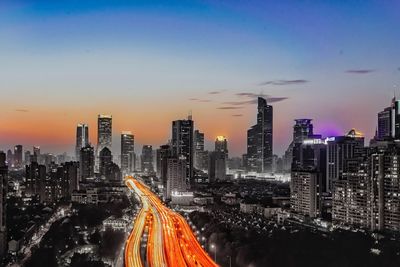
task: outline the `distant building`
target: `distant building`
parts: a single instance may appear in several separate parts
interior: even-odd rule
[[[185,192],[187,191],[186,176],[187,172],[187,165],[186,160],[184,157],[178,158],[171,157],[167,159],[167,184],[166,197],[167,199],[171,199],[171,197],[172,193]]]
[[[103,148],[107,147],[111,152],[112,148],[112,116],[110,115],[98,115],[98,132],[97,153],[101,153],[100,152]]]
[[[6,154],[2,151],[0,151],[0,260],[2,260],[5,254],[7,247],[7,233],[6,216],[7,204],[6,206],[7,196],[8,172],[8,168],[6,160]]]
[[[194,127],[194,123],[190,115],[187,120],[177,120],[172,122],[172,150],[174,157],[179,158],[185,157],[186,167],[186,182],[188,186],[194,185],[193,164],[194,148],[193,135]]]
[[[393,97],[391,104],[391,106],[386,108],[382,111],[378,113],[378,126],[376,136],[375,138],[378,140],[385,140],[393,138],[394,139],[400,139],[400,101]]]
[[[248,130],[247,135],[247,167],[248,171],[255,171],[260,173],[271,172],[272,170],[273,146],[273,107],[267,104],[267,102],[264,98],[258,97],[258,106],[257,123]]]
[[[15,168],[21,168],[23,165],[23,146],[21,145],[17,145],[14,147],[14,151],[13,164]]]
[[[168,168],[168,158],[172,158],[172,151],[170,145],[162,145],[157,151],[156,155],[157,159],[157,177],[159,177],[160,178],[163,185],[164,191],[164,193],[167,188]],[[163,197],[166,197],[165,193]]]
[[[209,153],[209,165],[208,163],[209,168],[208,172],[209,178],[209,182],[214,182],[217,180],[222,181],[226,179],[226,161],[227,161],[225,153],[220,151],[214,151]]]
[[[207,170],[208,166],[208,151],[204,151],[204,133],[200,132],[199,130],[195,130],[194,133],[194,168],[198,169],[199,170]]]
[[[76,160],[79,160],[80,158],[80,152],[82,148],[88,145],[89,145],[89,128],[87,124],[79,124],[77,125],[76,136],[76,141],[75,154]]]
[[[94,153],[94,149],[92,146],[88,145],[81,149],[80,156],[80,168],[81,181],[85,181],[87,178],[91,178],[94,177],[95,158]]]
[[[32,196],[39,196],[41,202],[44,202],[46,199],[46,193],[45,189],[46,181],[46,167],[43,165],[41,165],[36,162],[32,162],[31,164],[26,166],[26,194]]]
[[[144,145],[142,148],[141,167],[142,172],[149,173],[150,173],[154,172],[153,159],[153,150],[151,145]]]
[[[125,131],[121,133],[121,168],[122,172],[127,173],[133,172],[134,171],[135,161],[134,163],[135,158],[134,149],[134,135],[129,131]]]

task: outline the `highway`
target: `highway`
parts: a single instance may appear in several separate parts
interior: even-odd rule
[[[156,195],[146,186],[132,177],[127,177],[124,182],[132,192],[138,195],[142,203],[142,206],[135,219],[133,229],[125,245],[125,267],[145,267],[149,266],[154,267],[170,266],[177,267],[183,266],[196,267],[209,267],[218,266],[201,246],[191,228],[182,216],[166,207]],[[141,249],[141,245],[143,241],[143,235],[148,234],[145,259],[142,258]]]

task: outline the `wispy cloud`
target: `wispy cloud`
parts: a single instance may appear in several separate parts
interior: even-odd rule
[[[244,115],[242,114],[232,114],[232,117],[241,117]]]
[[[19,112],[24,112],[25,113],[30,111],[26,109],[17,109],[14,111]]]
[[[204,102],[211,102],[211,100],[207,99],[192,98],[188,99],[191,101]]]
[[[349,69],[351,70],[347,70],[344,72],[351,74],[366,74],[371,73],[377,71],[373,69]]]
[[[287,97],[269,97],[268,99],[267,97],[267,102],[271,103],[284,101],[285,100],[290,99]]]
[[[249,98],[252,100],[235,101],[225,102],[222,104],[233,105],[242,105],[253,104],[257,104],[257,97],[262,97],[264,98],[270,103],[278,102],[283,101],[288,99],[288,97],[274,97],[269,95],[263,94],[257,94],[249,92],[239,92],[241,93],[236,93],[237,96],[242,97],[249,99]]]
[[[221,104],[230,105],[237,106],[251,104],[255,104],[257,103],[257,99],[252,99],[254,100],[238,101],[232,101],[224,102]]]
[[[278,86],[289,85],[304,84],[309,82],[308,80],[300,79],[295,79],[293,80],[272,80],[260,83],[259,85],[261,86],[268,85],[276,85]]]
[[[213,95],[220,94],[224,91],[212,91],[207,94],[209,94]]]
[[[232,106],[221,106],[223,107],[219,107],[216,109],[225,110],[232,110],[241,109],[244,107]]]

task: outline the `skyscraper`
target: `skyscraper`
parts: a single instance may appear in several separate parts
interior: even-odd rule
[[[217,136],[216,140],[215,141],[215,151],[221,152],[222,153],[226,155],[226,158],[228,158],[228,148],[227,139],[223,136]]]
[[[263,173],[272,171],[273,151],[273,106],[267,105],[267,101],[263,97],[258,97],[258,106],[257,123],[248,130],[247,137],[247,166],[249,171],[254,171]]]
[[[208,173],[209,181],[210,182],[214,182],[218,180],[222,181],[226,179],[226,164],[227,160],[226,155],[224,152],[218,151],[213,151],[209,153]]]
[[[46,178],[46,167],[43,165],[41,165],[36,162],[32,162],[31,164],[26,166],[26,193],[31,196],[39,196],[40,201],[43,202],[46,200],[45,188]]]
[[[112,159],[112,154],[110,150],[106,147],[105,147],[100,151],[99,158],[99,165],[100,175],[103,177],[107,180],[111,180],[110,177],[111,177],[112,165],[113,164]]]
[[[393,138],[396,139],[400,139],[400,101],[393,97],[391,104],[391,106],[386,108],[382,111],[378,113],[378,126],[376,136],[377,140],[385,140]]]
[[[5,254],[7,245],[7,239],[6,216],[6,206],[7,195],[8,173],[8,167],[6,163],[6,154],[2,151],[0,151],[0,261],[1,261]]]
[[[187,189],[186,174],[187,170],[187,166],[185,157],[178,158],[174,157],[171,157],[167,159],[167,182],[166,199],[170,199],[172,194],[175,192],[185,192]]]
[[[296,144],[302,143],[303,141],[304,140],[308,138],[313,136],[313,127],[312,120],[310,119],[297,119],[295,120],[295,124],[293,127],[293,139],[285,153],[284,157],[283,158],[284,162],[283,163],[283,169],[286,171],[291,169],[291,167],[293,156],[293,150]]]
[[[97,153],[99,153],[105,147],[109,148],[111,152],[112,148],[112,116],[110,115],[98,115],[98,134]]]
[[[141,167],[141,171],[146,173],[150,173],[154,172],[153,159],[153,150],[151,145],[144,145],[142,148]]]
[[[345,172],[353,171],[355,170],[350,170],[352,166],[351,165],[351,160],[359,158],[363,156],[364,149],[364,137],[361,133],[356,131],[357,130],[351,129],[347,135],[335,137],[327,141],[327,172],[326,177],[327,191],[330,192],[332,191],[332,182],[341,179],[342,174]]]
[[[14,148],[14,167],[17,168],[21,168],[23,164],[23,149],[22,145],[16,145]]]
[[[171,146],[167,144],[168,145],[163,145],[158,149],[156,154],[157,158],[157,177],[159,177],[160,178],[163,185],[164,193],[164,198],[166,198],[167,182],[168,163],[168,159],[172,156]]]
[[[83,147],[80,152],[80,169],[81,181],[85,181],[85,179],[94,177],[94,168],[95,162],[94,149],[92,146],[88,145],[84,147]]]
[[[204,151],[204,133],[200,132],[199,130],[195,130],[194,133],[194,158],[193,162],[195,168],[199,170],[207,170],[208,166],[208,151]]]
[[[80,151],[81,149],[89,144],[89,129],[87,124],[79,124],[77,125],[76,136],[76,145],[75,152],[76,160],[79,160],[80,156]]]
[[[187,120],[177,120],[172,122],[172,150],[174,157],[179,158],[185,157],[186,167],[186,181],[188,186],[194,185],[193,168],[193,162],[194,150],[193,148],[194,144],[193,139],[194,123],[190,115]]]
[[[121,134],[121,170],[125,173],[132,172],[135,170],[133,169],[134,163],[134,135],[129,131],[123,131]]]

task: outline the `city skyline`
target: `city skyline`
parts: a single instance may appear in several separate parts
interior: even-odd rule
[[[250,4],[207,1],[190,3],[172,2],[125,2],[87,1],[79,4],[45,1],[3,1],[0,5],[1,38],[0,55],[4,63],[0,67],[4,78],[0,87],[6,98],[0,122],[3,126],[0,132],[2,150],[20,144],[29,147],[39,144],[43,151],[57,153],[74,151],[76,125],[81,122],[87,123],[91,129],[90,142],[96,144],[96,119],[98,114],[113,114],[113,152],[118,151],[120,132],[127,129],[134,134],[137,145],[152,144],[155,148],[170,139],[170,121],[185,118],[191,110],[196,128],[205,133],[206,144],[211,147],[216,136],[227,136],[231,155],[239,156],[246,151],[246,130],[255,123],[255,96],[261,94],[268,95],[268,103],[274,106],[274,154],[282,155],[289,144],[294,119],[313,118],[316,132],[325,136],[342,135],[354,127],[364,133],[367,141],[373,137],[377,125],[376,113],[389,104],[394,91],[400,93],[394,86],[399,83],[400,67],[396,44],[400,41],[398,9],[400,4],[394,1],[359,3],[317,3],[307,5],[286,1],[278,3],[255,1]]]

